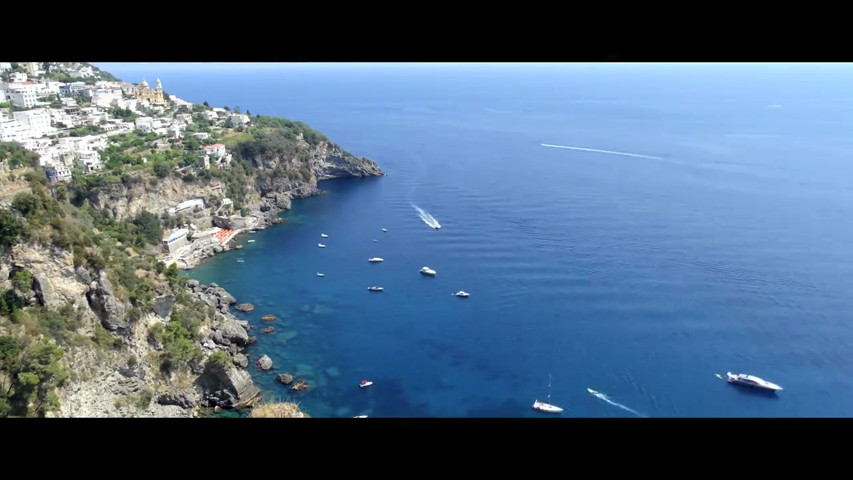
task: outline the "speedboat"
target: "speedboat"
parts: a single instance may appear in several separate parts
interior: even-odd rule
[[[385,260],[379,257],[374,257],[367,260],[372,263],[377,263],[382,262]]]
[[[536,400],[534,401],[533,407],[534,409],[548,413],[559,413],[563,411],[563,408],[558,407],[554,405]]]
[[[384,232],[387,232],[387,229],[386,228],[382,228],[383,233]]]
[[[436,229],[440,229],[442,227],[439,225],[437,225],[432,228]]]
[[[324,233],[322,233],[321,236],[323,238],[328,238],[328,235]]]
[[[325,248],[326,246],[324,244],[320,243],[318,243],[318,248]]]
[[[248,243],[252,243],[256,241],[253,239],[251,239],[246,242]]]
[[[324,277],[324,274],[319,272],[317,274],[318,277]]]
[[[371,286],[367,288],[370,291],[375,291],[380,292],[384,290],[383,287],[375,286]]]
[[[727,372],[726,379],[729,383],[746,386],[768,391],[779,391],[784,389],[781,386],[752,375],[744,374],[732,374],[731,372]]]
[[[454,294],[454,295],[458,297],[465,298],[469,297],[470,295],[469,293],[462,291],[460,291]]]
[[[359,415],[357,416],[352,417],[354,418],[368,418],[368,416],[366,415]]]
[[[368,387],[372,385],[373,383],[372,381],[364,380],[362,380],[359,385],[362,388]]]
[[[421,269],[420,268],[420,273],[426,275],[435,276],[437,272],[434,270],[426,266]]]
[[[237,262],[240,263],[244,263],[245,260],[243,259],[238,259]]]

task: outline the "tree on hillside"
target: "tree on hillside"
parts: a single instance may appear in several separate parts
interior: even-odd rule
[[[163,235],[163,230],[160,222],[157,216],[147,211],[142,211],[132,222],[137,225],[139,234],[147,243],[155,245],[160,242]]]
[[[20,235],[23,233],[23,225],[17,217],[7,209],[2,209],[0,212],[0,245],[9,246],[16,244]]]

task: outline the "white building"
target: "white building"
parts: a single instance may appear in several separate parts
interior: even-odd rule
[[[58,165],[49,165],[45,167],[45,173],[48,180],[52,182],[57,182],[61,181],[66,182],[71,181],[72,177],[72,174],[70,169],[64,166]]]
[[[15,120],[29,128],[33,137],[40,137],[46,134],[53,133],[54,130],[51,126],[49,111],[44,109],[36,109],[30,110],[16,112],[12,113]]]
[[[0,71],[12,70],[11,69],[12,67],[10,62],[0,62]]]
[[[215,144],[211,145],[202,147],[203,153],[210,156],[218,158],[224,157],[226,153],[225,144]]]
[[[248,115],[242,114],[233,114],[229,117],[230,119],[234,125],[245,125],[249,123],[250,121]]]
[[[163,237],[162,243],[169,253],[173,253],[180,248],[188,244],[187,236],[188,230],[184,228],[173,231],[173,232]]]
[[[183,125],[177,123],[172,125],[168,128],[168,132],[169,136],[176,139],[181,138],[185,129]]]
[[[18,142],[22,142],[29,137],[30,133],[29,129],[22,125],[17,120],[11,119],[6,120],[0,120],[0,141],[9,142],[15,141]]]
[[[78,151],[78,156],[75,162],[76,165],[85,169],[87,173],[91,173],[100,169],[103,165],[100,159],[100,157],[97,151],[87,150]]]
[[[10,83],[6,88],[11,102],[16,106],[24,108],[30,108],[36,105],[38,94],[38,87],[36,83],[23,81],[23,82]]]
[[[218,118],[218,116],[215,112],[211,111],[203,111],[202,114],[203,117],[208,120],[214,120]]]
[[[4,88],[0,88],[0,102],[6,102],[7,100],[7,96],[6,91]]]
[[[134,120],[135,128],[143,133],[148,133],[153,131],[152,118],[150,117],[139,117]]]
[[[94,77],[94,72],[91,66],[86,66],[75,70],[71,70],[70,73],[72,76],[83,77]]]
[[[187,210],[192,210],[197,206],[202,209],[204,208],[204,204],[203,199],[199,198],[192,199],[182,202],[175,207],[169,209],[168,212],[173,215],[180,213]]]
[[[10,82],[15,83],[27,82],[27,76],[25,73],[19,72],[15,72],[10,74]]]
[[[191,134],[191,137],[203,140],[209,139],[210,135],[209,133],[205,132],[197,132]]]
[[[191,114],[181,113],[175,115],[175,118],[180,121],[186,124],[190,124],[193,123],[192,116]]]

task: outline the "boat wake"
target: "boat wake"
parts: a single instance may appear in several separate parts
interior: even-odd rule
[[[638,154],[622,152],[604,150],[580,147],[568,146],[555,145],[547,144],[540,144],[545,147],[568,149],[571,150],[585,151],[599,153],[603,153],[617,155],[652,159],[659,160],[663,160],[663,158],[653,156]]]
[[[440,223],[430,214],[424,211],[424,210],[413,204],[412,203],[412,207],[417,211],[420,218],[423,222],[432,228],[436,229],[440,229],[441,227]]]
[[[587,388],[587,391],[592,395],[600,399],[611,405],[629,412],[639,417],[646,418],[646,416],[626,406],[616,402],[612,401],[606,394]]]

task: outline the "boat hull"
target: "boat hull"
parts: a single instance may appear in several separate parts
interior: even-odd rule
[[[543,402],[535,401],[533,405],[533,409],[547,413],[557,413],[564,412],[562,408]]]

